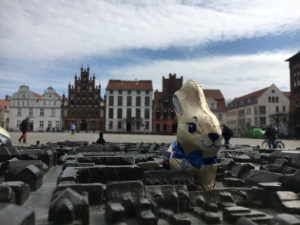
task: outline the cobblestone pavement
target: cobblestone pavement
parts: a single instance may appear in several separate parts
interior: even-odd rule
[[[40,144],[45,144],[49,142],[70,141],[87,141],[90,143],[97,141],[99,134],[97,133],[76,133],[73,135],[67,132],[29,132],[27,136],[27,142],[26,144],[18,142],[18,138],[21,136],[21,132],[10,132],[13,145],[16,146],[22,145],[26,146],[35,145],[39,140]],[[150,142],[165,143],[170,143],[175,139],[176,135],[157,135],[135,134],[104,134],[104,139],[108,142],[114,142],[118,143],[129,142],[142,142],[146,143]],[[261,146],[263,139],[235,138],[231,139],[231,145],[242,145],[244,144],[252,146]],[[300,148],[300,140],[282,140],[285,145],[285,149],[293,149]]]

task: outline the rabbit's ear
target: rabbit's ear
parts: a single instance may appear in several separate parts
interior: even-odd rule
[[[179,116],[182,116],[182,113],[179,101],[176,95],[174,95],[173,98],[173,105],[176,112]]]

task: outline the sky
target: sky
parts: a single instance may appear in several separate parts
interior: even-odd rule
[[[80,78],[80,68],[90,68],[90,77],[95,76],[97,85],[101,85],[101,97],[105,96],[105,90],[110,79],[131,80],[152,80],[153,91],[162,91],[162,79],[174,74],[185,82],[189,79],[197,80],[203,89],[219,89],[227,101],[270,86],[274,84],[282,91],[290,91],[289,63],[284,61],[300,51],[300,0],[294,0],[163,0],[55,0],[12,0],[6,1],[0,0],[0,99],[4,99],[6,95],[12,96],[23,84],[29,86],[30,90],[42,95],[48,87],[52,86],[57,93],[68,95],[68,84],[74,85],[75,74]]]

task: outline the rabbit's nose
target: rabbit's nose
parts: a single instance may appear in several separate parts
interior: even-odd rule
[[[216,133],[209,133],[208,136],[213,142],[218,139],[220,135]]]

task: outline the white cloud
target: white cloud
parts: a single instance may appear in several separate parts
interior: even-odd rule
[[[0,37],[1,54],[13,58],[21,58],[25,55],[36,60],[41,58],[50,60],[63,57],[74,58],[85,56],[111,54],[118,50],[135,48],[165,49],[171,46],[193,46],[204,45],[210,42],[248,38],[275,33],[285,32],[299,28],[300,15],[298,11],[299,2],[295,0],[277,0],[265,2],[260,0],[252,1],[154,1],[143,1],[139,4],[134,1],[101,1],[95,0],[81,1],[77,0],[71,1],[44,1],[32,0],[24,2],[15,0],[2,2],[0,11],[1,27],[2,33]]]
[[[226,99],[231,99],[268,87],[273,83],[279,88],[283,87],[285,92],[289,90],[289,73],[288,62],[284,61],[295,53],[295,51],[285,51],[287,52],[263,52],[258,54],[246,55],[218,56],[209,56],[186,61],[179,60],[171,61],[157,61],[146,64],[123,68],[113,69],[110,73],[119,78],[124,77],[129,80],[137,78],[142,74],[142,79],[152,79],[154,88],[161,91],[162,85],[162,77],[168,78],[169,74],[173,74],[176,73],[176,77],[179,78],[183,76],[184,82],[191,78],[197,80],[204,89],[220,89]]]

